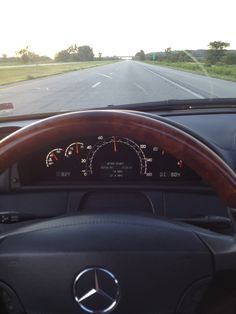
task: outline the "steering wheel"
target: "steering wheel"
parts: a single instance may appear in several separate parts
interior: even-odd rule
[[[236,249],[234,237],[225,236],[195,227],[151,216],[92,213],[94,214],[64,216],[37,223],[31,223],[0,235],[0,287],[16,313],[39,314],[111,313],[139,313],[146,314],[195,313],[204,295],[219,274],[236,271]],[[101,111],[97,110],[63,114],[42,120],[17,131],[0,142],[0,173],[28,154],[32,153],[41,146],[68,138],[74,133],[81,137],[96,134],[122,136],[160,147],[177,158],[182,159],[212,187],[227,206],[232,208],[236,206],[236,175],[223,160],[205,145],[190,135],[166,122],[137,113],[121,111]]]

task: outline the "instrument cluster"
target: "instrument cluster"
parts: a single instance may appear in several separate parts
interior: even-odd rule
[[[105,183],[116,182],[130,182],[134,183],[145,182],[173,182],[198,182],[202,180],[195,172],[185,165],[184,160],[178,160],[165,152],[161,147],[148,145],[145,143],[139,143],[128,138],[115,136],[105,137],[100,135],[86,138],[74,138],[66,142],[62,142],[37,152],[19,163],[19,170],[23,183],[28,184],[61,184],[69,182],[79,184],[83,184],[91,182],[101,182]]]

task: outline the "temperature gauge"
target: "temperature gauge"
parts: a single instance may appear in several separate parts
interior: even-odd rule
[[[80,158],[81,158],[81,153],[84,148],[84,144],[80,142],[75,142],[71,144],[66,148],[65,153],[65,157],[72,159],[77,160]]]
[[[81,173],[84,177],[86,173],[86,152],[84,143],[80,142],[73,142],[66,148],[65,152],[65,156],[68,161],[69,166],[70,164],[70,169],[72,169],[72,173],[75,174]]]

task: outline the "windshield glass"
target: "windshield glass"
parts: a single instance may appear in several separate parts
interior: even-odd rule
[[[143,2],[122,0],[118,1],[108,0],[92,1],[72,0],[50,1],[42,0],[38,2],[30,0],[10,0],[1,2],[1,15],[0,24],[1,34],[0,57],[0,116],[69,111],[110,106],[164,101],[174,99],[236,98],[236,48],[235,25],[235,0],[220,1],[202,0],[197,1],[190,0],[170,1],[148,0]]]

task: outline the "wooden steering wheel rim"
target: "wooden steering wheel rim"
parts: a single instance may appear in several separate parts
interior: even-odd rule
[[[144,142],[150,145],[159,146],[164,150],[179,159],[183,159],[185,163],[204,179],[218,194],[227,207],[236,208],[236,176],[232,169],[215,153],[205,145],[192,136],[173,126],[165,122],[136,113],[132,112],[109,110],[92,110],[59,115],[48,118],[32,124],[17,131],[0,141],[0,172],[4,171],[16,162],[42,147],[76,135],[81,137],[90,135],[119,136],[127,137],[140,142]]]

